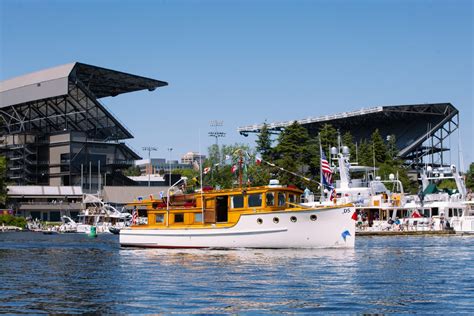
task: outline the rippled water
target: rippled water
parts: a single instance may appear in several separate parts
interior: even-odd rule
[[[0,233],[0,313],[166,313],[237,313],[241,314],[268,313],[418,313],[426,314],[474,313],[474,237],[357,237],[355,250],[161,250],[119,249],[117,235],[100,235],[96,240],[80,234],[46,235],[35,233]]]

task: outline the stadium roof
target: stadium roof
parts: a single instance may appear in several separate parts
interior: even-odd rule
[[[0,108],[31,101],[64,95],[68,94],[68,84],[70,80],[74,82],[80,81],[84,85],[93,93],[96,98],[102,98],[146,89],[152,91],[159,87],[165,86],[169,83],[162,81],[148,78],[113,70],[77,62],[62,65],[17,77],[0,82]]]
[[[457,127],[457,123],[452,120],[459,112],[451,103],[434,103],[432,104],[423,104],[384,106],[365,108],[359,110],[335,114],[281,122],[267,123],[268,130],[279,132],[295,121],[307,128],[311,135],[317,135],[323,124],[330,124],[343,133],[349,130],[356,140],[369,139],[375,129],[379,129],[382,136],[395,135],[400,157],[411,159],[415,157],[413,153],[424,151],[447,150],[442,147],[442,140]],[[239,133],[246,136],[250,133],[259,133],[264,124],[256,124],[238,128]],[[431,137],[437,137],[441,142],[440,147],[426,149],[422,144]],[[441,133],[440,137],[434,135]]]

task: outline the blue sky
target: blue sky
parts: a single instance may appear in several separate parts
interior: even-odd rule
[[[0,80],[61,64],[77,61],[167,81],[170,85],[152,92],[136,92],[102,100],[136,137],[128,142],[144,156],[141,146],[158,146],[157,157],[169,157],[166,148],[173,147],[172,158],[177,159],[187,151],[199,151],[199,138],[203,153],[214,140],[207,136],[210,120],[224,120],[225,144],[239,142],[254,145],[254,137],[245,138],[236,132],[237,127],[257,123],[290,120],[355,110],[372,106],[441,102],[452,102],[461,112],[461,140],[465,164],[474,160],[473,121],[473,1],[94,1],[40,1],[0,0]],[[452,143],[457,143],[457,134]]]

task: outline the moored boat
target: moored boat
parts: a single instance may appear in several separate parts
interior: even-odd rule
[[[355,211],[352,205],[306,206],[298,203],[302,191],[294,187],[282,186],[274,183],[273,185],[257,187],[249,187],[221,190],[213,190],[190,194],[176,194],[157,200],[152,199],[131,203],[137,216],[135,224],[120,231],[120,246],[162,248],[333,248],[354,248],[355,222],[352,218]]]

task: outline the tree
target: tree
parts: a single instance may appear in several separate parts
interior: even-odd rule
[[[7,198],[7,174],[6,176],[7,168],[7,161],[6,157],[2,155],[1,157],[0,155],[0,205],[1,207],[5,207],[6,202]]]
[[[141,172],[139,166],[132,166],[123,171],[123,175],[128,176],[140,176],[141,174]]]
[[[386,161],[387,157],[387,146],[386,146],[384,141],[380,134],[378,129],[377,129],[372,133],[371,137],[372,153],[374,155],[375,161],[375,165],[377,166]]]
[[[323,124],[323,125],[320,130],[319,135],[321,143],[322,148],[325,153],[328,158],[330,154],[330,148],[338,145],[337,137],[338,133],[336,129],[330,124]]]
[[[474,190],[474,162],[472,162],[469,167],[469,169],[467,173],[466,174],[466,179],[465,183],[467,188],[471,190]]]
[[[271,148],[272,142],[271,135],[269,129],[268,131],[268,126],[265,121],[256,141],[256,151],[260,153],[262,155],[262,159],[267,160],[271,160],[272,146]]]
[[[347,146],[349,149],[350,154],[352,158],[351,160],[354,161],[356,160],[356,148],[352,134],[348,131],[344,133],[342,137],[342,144],[343,146]]]
[[[278,144],[275,148],[276,161],[276,165],[289,171],[294,172],[302,175],[306,170],[304,170],[305,160],[307,161],[307,148],[309,137],[307,130],[295,121],[291,125],[285,128],[278,137]],[[280,180],[283,184],[295,184],[301,187],[304,186],[302,179],[287,172],[281,171],[277,173]]]
[[[239,170],[232,174],[231,169],[233,165],[239,165],[239,150],[245,153],[243,157],[247,170],[242,170],[244,180],[246,183],[249,176],[249,172],[248,167],[254,163],[254,155],[248,145],[240,144],[237,143],[233,145],[224,145],[220,148],[215,145],[209,146],[209,155],[203,164],[203,168],[210,168],[210,170],[207,174],[203,175],[203,184],[223,188],[232,188],[238,181]]]
[[[368,140],[363,139],[360,144],[358,152],[358,164],[360,165],[369,166],[373,166],[373,153],[372,146],[366,141]]]

